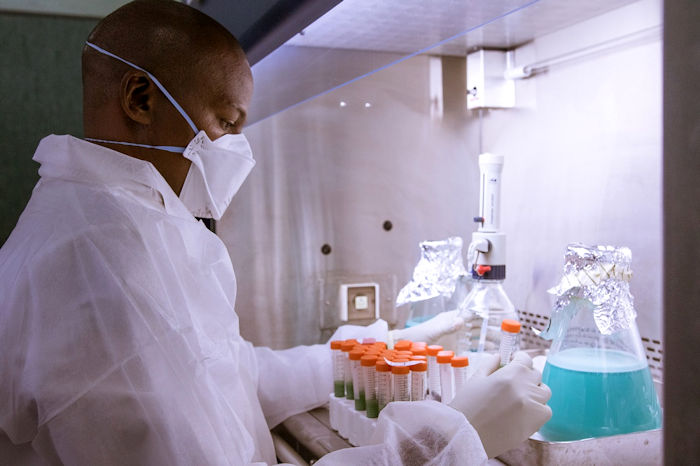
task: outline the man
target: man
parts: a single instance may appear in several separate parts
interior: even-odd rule
[[[289,416],[323,404],[331,390],[329,349],[322,345],[278,351],[254,347],[240,337],[234,305],[237,284],[226,249],[193,215],[219,218],[254,164],[246,139],[240,134],[253,88],[251,70],[238,43],[222,26],[198,11],[173,1],[139,0],[123,6],[100,22],[88,39],[83,52],[84,115],[85,141],[69,136],[50,136],[41,141],[34,158],[41,164],[40,180],[16,227],[0,253],[0,462],[12,464],[239,464],[276,462],[269,429]],[[450,407],[433,402],[389,405],[380,418],[375,446],[338,451],[321,460],[325,463],[457,463],[482,462],[523,440],[549,418],[548,393],[526,357],[493,374],[495,358]],[[430,338],[448,330],[452,324],[436,321],[414,331]],[[386,323],[380,322],[364,332],[386,333]]]

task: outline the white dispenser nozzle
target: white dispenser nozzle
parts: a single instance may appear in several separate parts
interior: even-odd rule
[[[459,304],[460,317],[472,319],[472,324],[461,333],[458,342],[458,354],[464,354],[468,351],[477,352],[493,349],[494,340],[500,342],[500,329],[503,318],[517,320],[515,308],[505,292],[502,284],[506,277],[506,234],[500,231],[500,211],[501,179],[504,157],[488,153],[484,153],[479,156],[479,163],[481,179],[479,217],[474,218],[480,225],[477,231],[473,232],[469,258],[474,286],[463,302]]]
[[[480,196],[480,210],[479,215],[483,220],[479,229],[480,232],[496,232],[500,231],[500,206],[501,184],[501,174],[504,161],[504,156],[487,153],[479,154],[479,161],[481,185]]]

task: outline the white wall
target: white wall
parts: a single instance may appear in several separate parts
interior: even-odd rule
[[[639,316],[638,323],[642,335],[660,339],[662,332],[662,226],[661,207],[662,119],[661,44],[659,36],[609,52],[553,67],[547,72],[518,84],[516,96],[521,98],[518,110],[491,111],[484,121],[484,149],[505,155],[503,227],[508,234],[509,274],[507,289],[516,306],[534,312],[547,312],[551,302],[544,290],[558,281],[565,245],[573,241],[595,244],[625,245],[632,249],[634,275],[631,286]],[[645,0],[540,38],[516,51],[516,64],[532,63],[661,24],[661,2]],[[475,134],[474,123],[469,123],[468,134]]]
[[[467,148],[468,142],[447,137],[441,124],[429,121],[429,57],[418,57],[256,124],[246,130],[258,164],[218,227],[230,251],[238,275],[239,293],[237,304],[243,334],[254,341],[277,347],[320,341],[321,312],[327,312],[324,321],[333,320],[337,311],[335,304],[322,302],[320,281],[341,272],[350,280],[364,281],[363,275],[378,275],[382,283],[382,317],[392,321],[396,289],[391,287],[392,281],[401,285],[409,279],[419,255],[418,241],[467,233],[471,224],[464,212],[479,189],[464,179],[477,177],[473,151]],[[332,247],[331,255],[321,255],[321,246],[327,243]],[[381,227],[386,219],[394,224],[389,233]],[[374,54],[364,52],[366,60]]]

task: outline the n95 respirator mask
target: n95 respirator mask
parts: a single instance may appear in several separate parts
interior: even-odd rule
[[[188,123],[195,135],[186,147],[168,146],[156,146],[127,142],[85,138],[89,141],[118,144],[163,150],[182,154],[191,164],[179,196],[180,200],[194,216],[219,220],[235,195],[255,165],[251,149],[244,134],[227,134],[212,141],[204,130],[199,130],[185,111],[176,101],[155,76],[146,70],[87,41],[87,45],[100,53],[111,57],[147,74],[150,78]]]

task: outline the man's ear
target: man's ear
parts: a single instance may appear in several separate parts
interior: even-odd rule
[[[156,86],[154,84],[144,72],[136,70],[126,72],[122,78],[120,90],[120,102],[123,110],[130,119],[138,123],[146,125],[150,124],[152,120],[153,105],[155,101]]]

